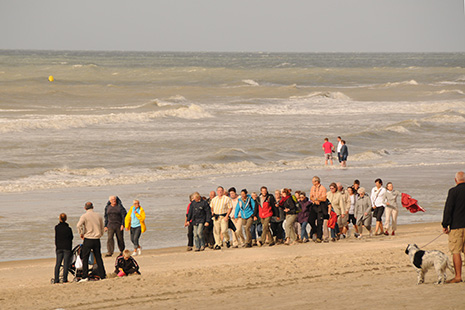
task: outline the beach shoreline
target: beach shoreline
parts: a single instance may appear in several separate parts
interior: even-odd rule
[[[141,276],[109,279],[95,282],[51,285],[50,280],[53,274],[54,258],[44,259],[0,262],[0,274],[4,284],[0,290],[2,309],[17,309],[24,308],[47,309],[54,308],[73,309],[85,307],[91,309],[114,308],[121,309],[131,305],[144,310],[158,307],[166,309],[207,308],[224,309],[239,301],[237,307],[241,309],[252,307],[278,309],[290,306],[302,306],[320,309],[345,304],[349,309],[359,307],[361,302],[386,309],[416,309],[421,307],[454,309],[462,306],[463,301],[461,297],[465,284],[432,285],[437,279],[434,270],[427,274],[425,284],[416,286],[416,273],[404,252],[408,243],[415,243],[421,247],[440,235],[440,237],[425,248],[441,250],[449,255],[446,235],[441,236],[440,223],[427,223],[399,225],[396,236],[380,236],[361,239],[350,238],[329,244],[306,243],[293,246],[281,246],[246,249],[224,249],[220,251],[186,252],[184,247],[144,250],[142,256],[135,257],[141,267]],[[104,259],[107,274],[112,271],[115,256]],[[448,279],[453,276],[448,271]]]

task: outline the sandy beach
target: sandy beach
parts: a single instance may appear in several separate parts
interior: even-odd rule
[[[123,278],[114,278],[94,282],[51,285],[50,280],[53,273],[54,259],[48,259],[0,262],[0,278],[3,284],[0,289],[1,309],[99,309],[108,308],[119,309],[135,307],[139,309],[229,309],[233,307],[238,309],[255,308],[281,309],[291,307],[300,307],[317,309],[343,307],[349,309],[364,307],[387,309],[462,309],[465,284],[435,285],[436,277],[434,270],[427,274],[425,284],[417,286],[415,273],[404,251],[408,243],[415,243],[421,247],[441,234],[440,223],[424,223],[399,226],[396,237],[390,236],[373,237],[360,240],[353,238],[327,244],[308,243],[291,246],[281,246],[246,249],[225,249],[220,251],[186,252],[184,247],[170,248],[144,251],[142,256],[136,257],[141,267],[142,275]],[[443,235],[424,249],[438,249],[447,253],[447,237]],[[107,273],[113,270],[114,258],[104,258]]]

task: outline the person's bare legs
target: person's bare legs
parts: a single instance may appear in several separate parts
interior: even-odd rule
[[[383,234],[384,233],[384,229],[381,221],[377,221],[376,223],[375,234],[378,234],[378,230],[380,230],[380,234]]]
[[[453,255],[453,261],[455,272],[455,278],[454,278],[450,280],[446,282],[448,283],[456,283],[457,281],[460,282],[462,281],[462,262],[461,253],[456,254],[455,252]]]

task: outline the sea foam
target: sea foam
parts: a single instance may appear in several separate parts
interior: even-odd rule
[[[199,119],[212,117],[212,115],[199,105],[193,104],[187,106],[183,106],[157,111],[138,113],[114,113],[98,115],[69,115],[29,116],[28,118],[16,119],[0,119],[0,133],[19,132],[27,130],[49,129],[56,130],[62,130],[72,128],[81,128],[96,125],[102,125],[118,123],[128,123],[137,122],[141,123],[153,121],[153,119],[171,117],[186,119]]]

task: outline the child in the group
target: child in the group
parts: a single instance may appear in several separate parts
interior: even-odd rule
[[[115,265],[115,273],[116,273],[118,277],[123,277],[132,274],[139,274],[140,276],[139,267],[136,261],[131,255],[130,251],[126,249],[123,252],[119,257],[117,257]]]

